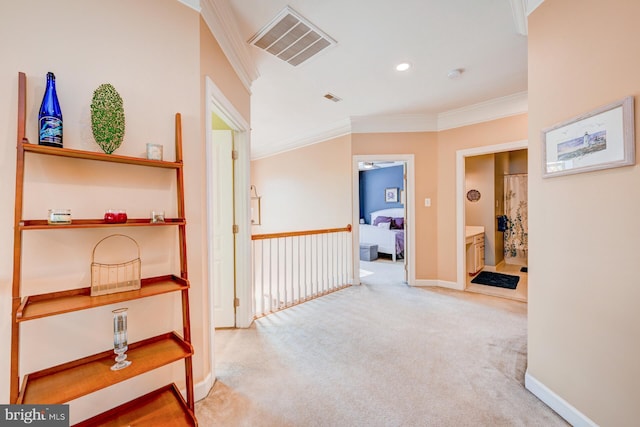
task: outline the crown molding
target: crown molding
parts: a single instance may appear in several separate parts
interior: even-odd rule
[[[257,160],[318,143],[344,135],[362,133],[393,133],[416,132],[436,132],[499,119],[528,112],[528,92],[521,92],[515,94],[444,112],[437,115],[423,114],[362,116],[353,116],[349,119],[334,123],[333,125],[319,131],[309,132],[305,135],[292,138],[272,144],[265,144],[262,148],[252,144],[251,160]]]
[[[529,15],[545,1],[543,0],[524,0],[526,3],[526,12],[527,16]]]
[[[512,8],[514,22],[516,27],[516,31],[520,34],[526,36],[528,35],[528,16],[545,1],[543,0],[509,0]]]
[[[198,12],[202,11],[201,10],[200,4],[200,0],[179,0],[177,1],[193,9]]]
[[[509,0],[511,6],[513,19],[517,33],[526,36],[528,35],[527,10],[527,0]]]
[[[435,115],[423,114],[400,115],[358,116],[351,117],[351,133],[379,133],[402,132],[417,132],[440,131],[498,119],[528,112],[528,100],[527,91],[514,94],[444,112]]]
[[[318,131],[310,132],[305,135],[289,139],[272,144],[268,144],[263,148],[252,145],[251,160],[257,160],[308,146],[346,135],[352,134],[350,120],[347,119],[336,122],[332,125]]]
[[[236,19],[226,0],[200,0],[201,11],[201,15],[223,51],[238,76],[249,93],[251,93],[251,83],[259,77],[258,70],[248,51],[246,43],[241,37],[235,25]],[[179,0],[193,2],[197,0]]]
[[[351,116],[351,133],[376,133],[399,132],[416,132],[433,131],[437,130],[437,116],[434,114],[406,114],[402,115],[389,115],[367,116]]]
[[[440,131],[503,118],[528,112],[528,92],[521,92],[515,94],[495,99],[448,111],[438,114],[438,123],[437,130]]]

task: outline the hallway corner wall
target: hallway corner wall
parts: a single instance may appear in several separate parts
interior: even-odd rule
[[[581,425],[634,426],[640,418],[637,391],[640,374],[640,322],[638,274],[638,243],[640,239],[640,192],[637,187],[640,177],[640,165],[636,165],[542,179],[542,151],[540,143],[531,143],[529,152],[530,241],[528,375],[542,384],[570,409],[577,411],[576,418]],[[543,129],[629,96],[636,99],[635,128],[635,146],[637,154],[640,140],[640,115],[637,110],[640,93],[640,56],[630,53],[639,33],[637,19],[640,14],[640,3],[636,0],[612,0],[605,2],[577,0],[547,0],[529,16],[529,139],[538,142]]]

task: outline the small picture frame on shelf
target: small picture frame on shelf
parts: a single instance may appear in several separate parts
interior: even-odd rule
[[[157,144],[147,143],[146,147],[146,151],[147,159],[152,160],[163,160],[163,147],[161,144]]]

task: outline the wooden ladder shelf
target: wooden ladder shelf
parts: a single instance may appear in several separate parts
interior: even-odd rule
[[[171,162],[30,144],[25,135],[26,121],[26,74],[18,73],[18,118],[16,176],[12,302],[11,377],[10,403],[29,404],[56,404],[65,403],[177,361],[184,360],[186,392],[186,401],[175,384],[170,384],[82,422],[78,426],[157,425],[197,425],[194,410],[194,401],[189,303],[189,284],[187,270],[183,164],[182,155],[181,116],[177,112],[175,119],[176,162]],[[180,273],[142,278],[140,289],[91,297],[89,287],[32,295],[22,295],[21,276],[23,264],[23,233],[32,230],[61,233],[69,229],[89,229],[111,227],[168,227],[177,227],[180,258]],[[108,224],[102,219],[74,219],[70,225],[51,225],[45,220],[23,220],[23,203],[26,160],[25,153],[131,165],[135,166],[172,169],[176,170],[177,218],[165,218],[165,223],[151,223],[148,218],[129,218],[126,223]],[[20,346],[21,324],[27,321],[139,299],[147,300],[152,297],[175,292],[181,293],[182,321],[181,335],[171,331],[130,344],[127,355],[134,361],[128,368],[117,371],[109,370],[115,356],[112,349],[23,375],[20,385]]]

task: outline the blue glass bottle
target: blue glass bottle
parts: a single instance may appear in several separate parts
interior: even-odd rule
[[[47,82],[45,91],[39,113],[39,145],[44,145],[63,148],[63,132],[62,115],[56,91],[55,80],[55,75],[51,72],[47,72]]]

